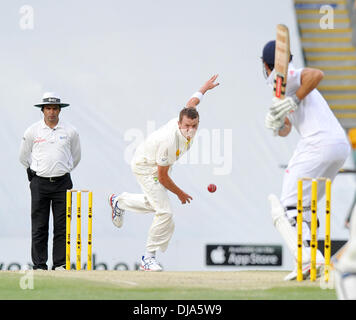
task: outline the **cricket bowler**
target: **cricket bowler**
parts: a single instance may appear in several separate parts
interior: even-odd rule
[[[157,250],[165,251],[174,232],[173,214],[168,195],[168,190],[176,195],[182,204],[190,203],[192,197],[175,184],[169,174],[174,163],[191,148],[199,123],[199,114],[196,108],[207,91],[212,89],[219,85],[216,81],[218,75],[214,75],[191,97],[184,108],[180,111],[179,118],[175,118],[148,136],[145,141],[138,146],[131,162],[131,169],[143,193],[137,194],[124,192],[120,194],[110,194],[109,199],[113,223],[117,228],[122,228],[125,211],[141,213],[154,213],[153,221],[149,230],[146,245],[146,251],[142,257],[140,269],[144,271],[163,271],[156,259]]]

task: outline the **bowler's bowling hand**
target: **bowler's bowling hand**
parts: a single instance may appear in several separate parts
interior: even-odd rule
[[[186,204],[186,202],[190,203],[191,202],[189,201],[194,199],[189,195],[183,191],[182,191],[177,195],[180,200],[182,204]]]

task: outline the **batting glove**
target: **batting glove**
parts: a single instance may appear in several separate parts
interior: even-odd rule
[[[289,114],[297,110],[300,101],[295,94],[292,96],[286,97],[286,98],[282,100],[275,97],[272,100],[272,105],[270,108],[271,113],[276,117],[274,118],[283,118]]]
[[[284,117],[282,118],[277,118],[270,112],[268,112],[265,118],[265,125],[267,129],[271,129],[273,131],[274,135],[277,135],[278,131],[284,126]]]

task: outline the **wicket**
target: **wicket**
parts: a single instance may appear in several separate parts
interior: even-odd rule
[[[331,179],[322,177],[316,179],[306,177],[308,178],[302,178],[298,180],[298,192],[297,209],[298,213],[297,218],[297,244],[298,248],[297,267],[297,281],[303,281],[302,266],[302,248],[303,244],[302,233],[303,211],[303,181],[307,180],[311,181],[311,239],[310,243],[311,251],[311,257],[310,280],[315,282],[317,277],[316,270],[316,257],[318,245],[317,240],[317,193],[318,181],[325,181],[325,195],[326,199],[325,218],[325,230],[324,253],[325,262],[324,269],[324,278],[325,282],[329,281],[330,260],[331,252],[330,226],[331,204]]]
[[[87,266],[87,270],[92,270],[92,191],[86,190],[67,190],[66,199],[66,270],[70,270],[71,266],[71,227],[72,205],[72,192],[77,194],[77,219],[76,226],[77,224],[76,247],[76,270],[81,270],[81,195],[83,192],[88,193],[88,245]]]

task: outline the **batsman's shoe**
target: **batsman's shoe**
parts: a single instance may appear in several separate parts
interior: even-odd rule
[[[142,257],[140,269],[142,271],[148,271],[157,272],[162,271],[162,268],[156,260],[155,257],[149,257],[145,258],[143,255]]]
[[[304,280],[308,278],[310,274],[310,263],[305,263],[307,264],[303,264],[302,269],[303,278]],[[287,275],[284,279],[284,281],[289,281],[296,280],[297,278],[297,267],[295,267],[295,269]]]
[[[316,278],[320,278],[321,275],[323,270],[324,270],[324,264],[322,263],[318,263],[317,261],[316,266]],[[310,263],[309,265],[309,271],[304,277],[304,273],[303,272],[303,277],[304,281],[306,279],[310,279]]]
[[[109,197],[109,204],[111,208],[112,212],[112,221],[115,226],[119,228],[121,228],[123,224],[124,220],[124,215],[125,211],[124,210],[119,208],[118,205],[118,201],[115,201],[115,194],[111,194]]]
[[[323,266],[324,266],[325,261],[323,256],[319,249],[318,251],[317,249],[316,264],[316,275],[318,279],[321,275]],[[310,277],[310,270],[311,266],[310,262],[308,262],[302,264],[302,268],[303,280],[309,279]],[[285,281],[296,280],[297,278],[297,266],[295,266],[295,269],[284,278]],[[309,246],[308,249],[310,249]]]
[[[316,261],[316,277],[319,278],[321,276],[322,272],[325,262],[324,256],[323,255],[320,250],[317,250]],[[309,274],[308,273],[307,278],[310,278],[310,271]]]

